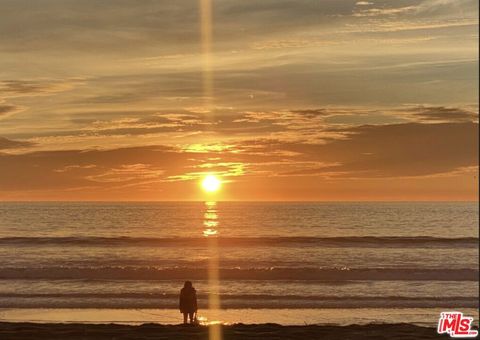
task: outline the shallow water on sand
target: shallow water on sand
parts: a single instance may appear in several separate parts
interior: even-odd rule
[[[275,323],[286,325],[292,325],[329,324],[342,325],[380,323],[409,323],[424,326],[431,326],[436,327],[440,313],[444,310],[437,308],[417,308],[383,309],[367,308],[345,309],[327,309],[230,309],[219,312],[206,310],[199,313],[200,323],[205,324],[220,322],[226,324],[233,324],[237,323],[252,324]],[[77,323],[104,323],[137,324],[152,322],[164,324],[177,324],[181,322],[180,314],[177,310],[167,309],[40,309],[0,309],[0,320],[6,322],[25,322],[23,321],[46,323],[56,322]],[[479,314],[477,309],[461,309],[466,315],[471,316],[478,321]],[[219,314],[221,318],[214,318]]]

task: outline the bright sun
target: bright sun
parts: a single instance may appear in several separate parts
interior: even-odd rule
[[[203,179],[202,184],[203,189],[207,192],[214,192],[218,191],[221,185],[221,181],[215,176],[213,175],[208,175]]]

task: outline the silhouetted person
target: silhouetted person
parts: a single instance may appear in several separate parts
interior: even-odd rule
[[[194,316],[197,312],[197,300],[196,291],[194,287],[192,286],[192,282],[186,281],[183,287],[180,292],[179,305],[180,312],[183,313],[184,320],[184,324],[187,324],[187,316],[192,324],[195,321]]]

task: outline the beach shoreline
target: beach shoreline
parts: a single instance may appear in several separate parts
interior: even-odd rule
[[[401,323],[429,327],[436,327],[441,312],[446,310],[439,308],[407,308],[371,309],[367,308],[347,309],[341,308],[339,309],[249,309],[199,310],[199,319],[202,323],[219,322],[226,325],[239,324],[266,324],[273,323],[287,326],[294,325],[325,325],[348,326],[353,324],[362,325],[382,323],[383,324],[396,324]],[[50,308],[46,309],[0,308],[0,322],[53,324],[60,323],[83,324],[110,324],[139,325],[148,323],[163,324],[179,324],[182,320],[182,316],[177,309],[90,309]],[[478,310],[466,308],[457,309],[452,307],[447,310],[458,310],[478,321]]]
[[[0,322],[0,338],[5,340],[42,339],[68,339],[72,340],[81,339],[135,339],[139,340],[148,339],[208,339],[209,326],[165,325],[153,323],[148,323],[136,326],[130,325],[110,324],[52,323]],[[341,326],[323,325],[286,326],[270,323],[266,324],[245,324],[221,325],[224,340],[247,339],[352,339],[433,339],[443,336],[438,335],[435,328],[402,323],[398,324],[374,324]]]

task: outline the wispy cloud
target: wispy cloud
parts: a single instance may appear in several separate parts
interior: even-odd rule
[[[35,145],[34,143],[26,141],[11,140],[3,137],[0,137],[0,150],[14,149],[23,148],[28,148]]]

